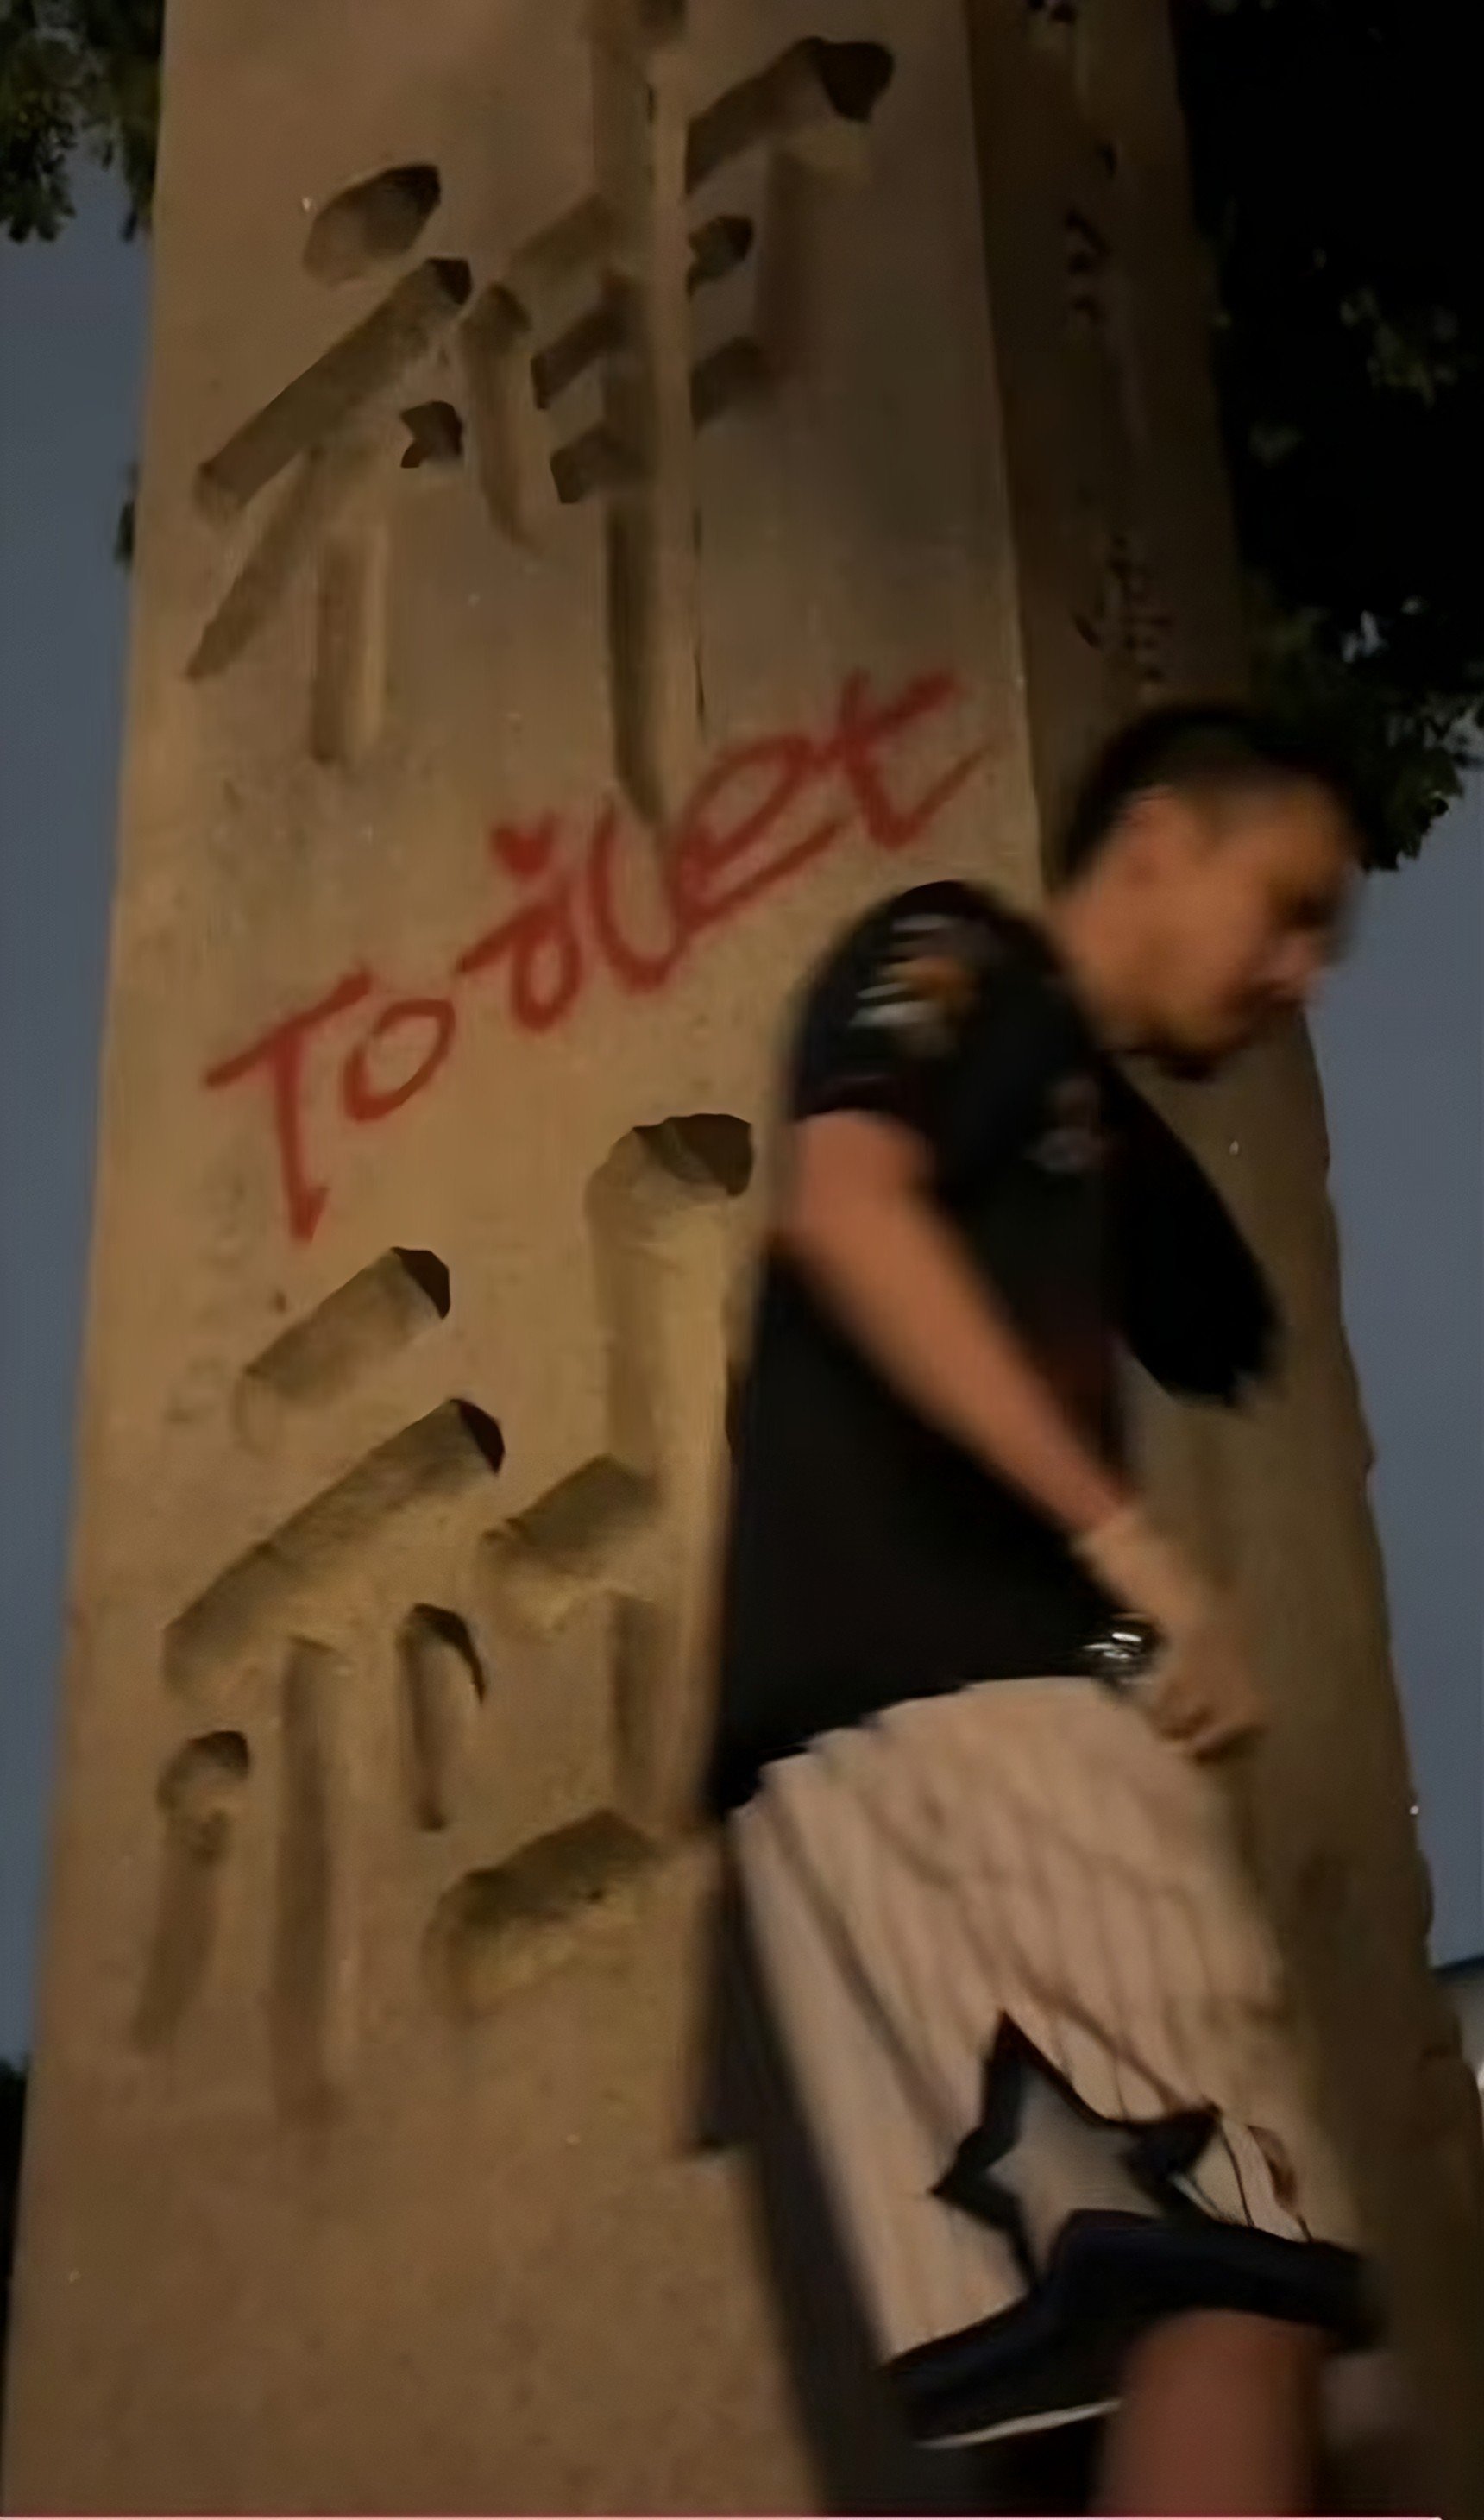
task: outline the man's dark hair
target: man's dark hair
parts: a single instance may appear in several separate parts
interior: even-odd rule
[[[1238,704],[1171,704],[1140,716],[1117,732],[1095,758],[1074,798],[1050,873],[1056,884],[1069,884],[1087,870],[1135,799],[1159,789],[1218,793],[1301,783],[1320,786],[1332,796],[1356,833],[1357,854],[1368,856],[1369,818],[1345,764],[1316,733],[1276,720]]]

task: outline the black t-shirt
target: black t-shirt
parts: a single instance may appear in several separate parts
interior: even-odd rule
[[[961,1236],[1062,1406],[1107,1461],[1120,1459],[1119,1335],[1169,1386],[1230,1401],[1267,1360],[1275,1323],[1261,1280],[1203,1175],[1102,1054],[1042,933],[967,884],[927,885],[877,908],[837,947],[807,994],[788,1070],[787,1112],[796,1120],[840,1109],[885,1114],[919,1131],[931,1152],[931,1198]],[[720,1697],[710,1778],[714,1808],[743,1800],[767,1761],[892,1703],[997,1678],[1076,1673],[1114,1614],[1054,1526],[899,1399],[778,1249],[765,1261],[749,1369],[734,1414],[732,1508],[722,1602]]]

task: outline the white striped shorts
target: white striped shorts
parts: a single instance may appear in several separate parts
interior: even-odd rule
[[[1351,2204],[1303,2075],[1275,1948],[1239,1867],[1221,1794],[1204,1771],[1164,1742],[1131,1701],[1086,1680],[1025,1680],[908,1702],[775,1764],[731,1827],[749,1938],[866,2319],[920,2443],[978,2441],[1101,2413],[1117,2401],[1119,2364],[1132,2337],[1152,2319],[1196,2307],[1241,2309],[1320,2326],[1340,2345],[1366,2342],[1372,2326]]]

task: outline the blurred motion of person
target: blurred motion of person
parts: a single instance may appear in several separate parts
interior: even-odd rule
[[[787,1075],[787,1124],[749,1369],[738,1405],[710,1802],[724,1816],[740,1923],[871,2346],[915,2444],[960,2447],[1104,2417],[1099,2507],[1137,2513],[1291,2513],[1314,2507],[1320,2385],[1329,2354],[1371,2340],[1371,2302],[1350,2201],[1315,2114],[1275,1950],[1240,1870],[1213,1768],[1254,1735],[1264,1709],[1233,1609],[1146,1509],[1120,1424],[1121,1349],[1173,1391],[1235,1407],[1273,1366],[1280,1327],[1262,1275],[1206,1176],[1124,1075],[1126,1057],[1199,1080],[1305,1005],[1335,950],[1364,855],[1362,813],[1342,771],[1307,739],[1235,706],[1161,709],[1114,738],[1074,804],[1045,914],[1025,921],[972,885],[935,881],[876,908],[838,945],[806,992]]]

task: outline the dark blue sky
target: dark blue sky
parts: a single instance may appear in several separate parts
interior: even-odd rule
[[[62,1620],[67,1518],[120,716],[127,583],[109,557],[135,438],[149,276],[146,255],[119,243],[117,192],[107,177],[83,176],[78,221],[52,247],[0,247],[0,2054],[21,2052],[27,2039]],[[1376,1489],[1408,1719],[1438,1898],[1437,1958],[1484,1953],[1484,785],[1432,839],[1419,866],[1374,882],[1359,949],[1323,1009],[1318,1034],[1330,1103],[1350,1323],[1379,1459]]]
[[[25,2038],[61,1621],[76,1343],[85,1265],[96,1070],[112,859],[128,582],[109,557],[134,441],[147,308],[148,258],[118,243],[118,198],[112,183],[94,175],[79,182],[81,217],[55,245],[17,248],[0,240],[0,2053],[17,2051]]]

